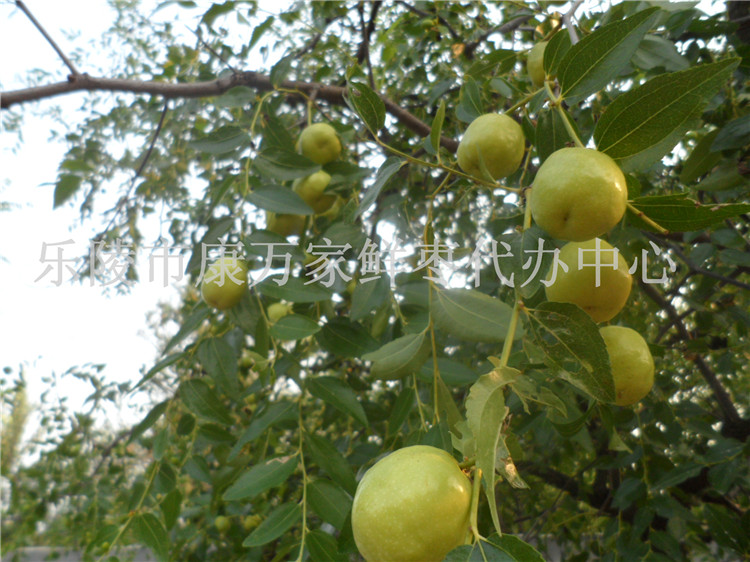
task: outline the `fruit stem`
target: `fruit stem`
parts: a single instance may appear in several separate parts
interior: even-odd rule
[[[519,308],[520,299],[516,296],[512,313],[508,329],[506,334],[502,352],[500,359],[500,366],[502,367],[507,366],[511,351],[520,314],[520,306]]]
[[[646,215],[629,202],[627,204],[627,209],[637,216],[647,224],[653,228],[661,234],[668,234],[669,231],[657,223],[652,219]]]
[[[478,542],[481,540],[481,536],[478,531],[478,527],[477,523],[478,517],[478,509],[479,497],[481,488],[482,470],[477,468],[474,478],[472,488],[472,494],[470,510],[470,529],[475,541]]]
[[[545,85],[551,104],[560,115],[567,132],[578,148],[585,148],[585,145],[583,144],[569,120],[567,115],[562,106],[563,96],[556,97],[552,89],[550,81],[545,81]]]

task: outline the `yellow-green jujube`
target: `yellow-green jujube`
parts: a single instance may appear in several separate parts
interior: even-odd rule
[[[594,149],[571,147],[560,149],[551,154],[540,167],[533,182],[530,205],[531,213],[536,224],[554,238],[571,241],[582,241],[595,238],[607,232],[621,220],[625,212],[627,203],[627,187],[624,175],[616,163],[609,156]]]
[[[597,239],[580,242],[569,242],[561,248],[558,259],[568,267],[567,273],[561,267],[551,268],[545,282],[553,281],[551,285],[545,285],[546,296],[548,301],[571,303],[581,307],[596,323],[608,321],[620,312],[627,302],[632,286],[632,280],[627,263],[622,254],[605,241]]]
[[[307,205],[311,207],[316,214],[320,214],[324,213],[330,209],[336,201],[336,195],[323,193],[331,180],[331,176],[322,169],[309,176],[295,180],[293,184],[293,189]]]
[[[354,539],[361,554],[369,562],[419,562],[441,561],[449,551],[463,543],[468,530],[471,495],[471,483],[452,456],[443,450],[428,446],[418,445],[397,450],[379,461],[365,473],[357,488],[353,503],[351,517]]]
[[[201,283],[201,294],[204,301],[212,307],[223,310],[233,307],[241,300],[247,289],[248,269],[244,261],[231,257],[222,257],[215,262],[206,270]]]
[[[216,517],[215,522],[215,526],[218,531],[223,534],[227,532],[231,527],[231,522],[228,517],[221,515]]]
[[[268,212],[266,214],[266,229],[279,235],[285,237],[292,235],[301,235],[304,230],[305,224],[305,217],[301,215],[283,214],[279,214]]]
[[[527,60],[527,70],[533,85],[538,88],[542,87],[544,85],[545,77],[545,72],[543,66],[544,52],[547,44],[547,40],[534,45],[530,51]]]
[[[333,161],[337,159],[341,153],[342,147],[340,140],[335,130],[331,125],[324,123],[316,123],[305,128],[298,139],[297,150],[302,154],[314,162],[322,165]]]
[[[606,345],[610,360],[616,395],[615,404],[622,406],[632,405],[646,396],[653,387],[654,377],[654,362],[647,343],[639,333],[630,328],[619,326],[607,326],[600,329],[600,333]]]
[[[279,320],[290,313],[292,309],[292,303],[277,302],[269,305],[267,309],[267,314],[269,322],[272,324],[276,323]]]
[[[507,177],[516,171],[520,165],[525,151],[524,135],[520,125],[512,118],[504,114],[490,113],[477,117],[467,128],[457,150],[457,161],[463,171],[477,177],[483,177],[482,168],[482,163],[494,180]]]

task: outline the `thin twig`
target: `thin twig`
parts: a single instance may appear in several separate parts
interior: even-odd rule
[[[76,78],[81,75],[81,74],[43,27],[30,11],[22,0],[16,0],[15,3],[17,7],[23,11],[33,24],[36,27],[49,43],[60,57],[71,72],[72,78]]]
[[[568,31],[571,40],[571,44],[575,45],[579,40],[578,36],[572,23],[572,18],[579,6],[582,4],[583,0],[576,0],[571,7],[563,16],[563,20],[564,24]]]

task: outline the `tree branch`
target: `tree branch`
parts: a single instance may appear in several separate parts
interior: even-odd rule
[[[237,86],[245,86],[261,91],[272,91],[274,87],[269,76],[250,71],[237,73],[210,81],[189,83],[175,83],[94,77],[87,74],[72,76],[69,81],[0,93],[0,109],[6,109],[15,105],[80,91],[96,91],[125,92],[161,96],[168,99],[175,98],[197,98],[217,96]],[[346,105],[345,98],[346,88],[318,83],[286,80],[279,85],[281,89],[301,92],[307,95],[317,90],[317,98],[336,105]],[[407,128],[421,136],[428,136],[431,130],[430,126],[385,96],[380,95],[385,105],[386,111],[393,116]],[[456,140],[441,136],[441,145],[454,154],[459,144]]]
[[[32,23],[40,32],[60,57],[71,72],[73,77],[80,76],[80,72],[77,69],[47,32],[41,24],[30,11],[22,0],[16,0],[15,3],[18,8],[27,16]]]
[[[745,441],[750,434],[750,420],[745,420],[741,418],[728,393],[702,355],[698,353],[693,353],[689,356],[705,380],[714,393],[723,417],[724,424],[722,435],[739,439]],[[680,317],[675,307],[650,284],[639,282],[639,284],[646,295],[659,305],[665,311],[683,341],[691,339],[690,333]]]

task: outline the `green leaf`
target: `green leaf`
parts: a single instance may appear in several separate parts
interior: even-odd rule
[[[320,331],[321,327],[315,320],[305,316],[294,314],[290,314],[279,319],[270,329],[270,335],[276,339],[288,341],[296,341],[313,335]]]
[[[222,424],[230,425],[234,422],[223,403],[222,403],[209,385],[200,379],[189,379],[180,384],[179,389],[179,393],[183,401],[191,412],[202,418]]]
[[[440,376],[444,383],[451,386],[463,386],[475,383],[479,376],[473,369],[460,362],[443,357],[437,359]],[[419,372],[420,379],[426,382],[431,383],[433,379],[433,363],[430,361],[424,363]]]
[[[244,446],[261,436],[265,430],[274,425],[283,422],[296,421],[298,417],[298,408],[296,404],[292,402],[282,400],[271,404],[265,409],[260,412],[256,412],[251,421],[229,454],[228,459],[230,461],[237,457]]]
[[[237,355],[234,349],[224,340],[220,338],[213,337],[203,340],[199,345],[196,354],[202,366],[218,385],[229,397],[237,394],[239,389]]]
[[[338,562],[342,559],[338,551],[336,538],[321,530],[317,529],[309,532],[306,536],[306,540],[305,544],[310,554],[312,562]]]
[[[156,516],[149,512],[135,515],[132,520],[131,526],[138,541],[150,548],[160,561],[168,559],[169,543],[167,532],[162,524]]]
[[[307,491],[307,497],[311,508],[322,520],[332,525],[338,529],[342,529],[350,512],[352,504],[352,498],[339,486],[325,479],[317,479],[308,486]]]
[[[412,410],[415,400],[415,393],[413,387],[407,387],[398,393],[396,400],[391,409],[387,424],[387,437],[390,437],[398,433]]]
[[[207,307],[199,306],[191,313],[183,323],[177,333],[169,341],[165,349],[165,353],[171,350],[176,345],[198,328],[210,315],[210,311]]]
[[[466,418],[476,445],[476,465],[483,473],[482,481],[492,517],[497,532],[501,533],[497,510],[496,497],[494,492],[497,449],[501,434],[502,424],[509,410],[505,405],[504,394],[506,385],[521,373],[514,369],[503,367],[480,377],[476,383],[470,388],[469,395],[466,401]]]
[[[332,443],[324,437],[311,433],[305,434],[305,442],[315,463],[322,469],[337,483],[347,492],[353,496],[356,491],[357,483],[350,465],[344,457]]]
[[[347,90],[349,103],[361,118],[372,134],[377,137],[377,133],[385,125],[385,104],[378,94],[365,84],[356,82],[349,82]]]
[[[277,213],[286,214],[309,215],[313,214],[313,209],[308,206],[297,193],[285,187],[268,185],[255,189],[246,196],[247,200],[258,208]]]
[[[142,421],[137,424],[132,430],[128,439],[129,444],[139,437],[146,431],[153,426],[164,413],[169,405],[170,400],[166,400],[155,405],[149,412]]]
[[[463,85],[460,91],[460,101],[456,111],[456,117],[463,122],[470,123],[475,119],[484,113],[479,87],[474,79],[469,76],[467,76]]]
[[[367,210],[376,200],[383,187],[394,174],[403,166],[408,162],[396,156],[389,156],[383,163],[377,171],[374,183],[365,190],[365,194],[355,214],[354,218],[356,218]]]
[[[296,152],[295,141],[288,129],[286,124],[273,113],[269,111],[270,107],[266,106],[267,110],[263,112],[259,121],[260,129],[262,136],[261,151],[273,148],[280,149],[286,152]]]
[[[681,55],[673,42],[661,36],[646,34],[632,57],[633,64],[639,68],[646,70],[662,67],[668,72],[684,70],[690,66],[688,59]]]
[[[228,125],[219,128],[200,139],[189,142],[188,146],[199,152],[204,152],[215,155],[225,154],[233,151],[241,147],[249,146],[249,136],[245,131],[238,127],[232,125]]]
[[[199,272],[205,259],[204,248],[207,245],[213,245],[222,243],[222,238],[234,225],[235,217],[228,215],[214,219],[209,219],[208,224],[208,229],[198,244],[195,245],[186,269],[186,273]],[[168,348],[165,352],[169,350],[169,345]]]
[[[445,101],[442,99],[431,126],[430,141],[434,151],[439,152],[440,141],[442,129],[445,117]]]
[[[711,146],[714,140],[721,130],[715,128],[700,139],[685,162],[681,173],[679,177],[681,183],[687,184],[692,182],[712,169],[721,161],[722,156],[720,152],[711,152]]]
[[[417,371],[428,357],[431,350],[430,341],[425,332],[409,334],[393,340],[377,350],[362,356],[364,361],[372,361],[371,374],[376,379],[390,380],[402,378]]]
[[[656,21],[659,8],[654,7],[641,11],[626,19],[607,24],[584,37],[569,49],[560,62],[557,72],[563,98],[582,98],[603,88],[627,65],[646,33]]]
[[[705,502],[702,507],[704,517],[708,525],[708,530],[711,536],[716,542],[737,552],[745,555],[750,554],[750,537],[747,532],[747,515],[741,518],[734,514],[730,514],[725,508],[713,505]]]
[[[260,546],[268,543],[279,537],[287,531],[302,518],[302,511],[300,505],[295,502],[289,502],[279,506],[243,541],[242,546],[250,548]]]
[[[466,70],[465,74],[475,79],[484,80],[488,76],[495,74],[506,74],[513,66],[516,60],[517,54],[515,51],[506,49],[497,49],[483,56]],[[495,73],[495,68],[500,64],[500,68]]]
[[[297,467],[298,461],[297,455],[273,458],[255,466],[242,474],[225,492],[222,497],[226,501],[231,501],[251,499],[266,491],[283,483],[293,474]]]
[[[353,292],[350,314],[351,320],[357,321],[369,315],[370,312],[389,300],[390,286],[388,275],[384,274],[373,281],[362,282],[361,280],[357,283]]]
[[[63,174],[58,179],[55,187],[53,199],[53,208],[58,208],[71,198],[77,192],[80,187],[82,182],[82,178],[76,175],[70,174]]]
[[[703,466],[693,462],[687,462],[663,474],[651,487],[652,490],[660,490],[675,486],[683,482],[688,479],[698,475],[703,470]]]
[[[340,357],[359,357],[368,352],[373,351],[378,348],[378,343],[362,325],[344,318],[334,318],[326,323],[316,337],[321,346],[328,351]]]
[[[306,378],[306,388],[311,394],[344,413],[352,416],[364,426],[368,427],[368,421],[364,410],[357,398],[357,394],[344,382],[334,377],[328,376],[316,376]]]
[[[605,402],[614,402],[615,398],[614,384],[607,350],[597,326],[585,312],[574,304],[546,302],[529,311],[530,327],[537,344],[544,350],[551,365],[562,370],[562,376],[572,384],[596,399]]]
[[[500,537],[493,535],[487,539],[487,542],[507,556],[508,562],[544,562],[542,555],[532,546],[515,535],[504,534]]]
[[[286,79],[291,69],[291,66],[296,57],[294,56],[287,56],[282,58],[272,67],[269,78],[275,89]]]
[[[131,391],[132,392],[148,381],[165,368],[175,363],[184,356],[184,352],[176,352],[165,357],[155,364],[139,381],[133,388]]]
[[[442,330],[460,339],[481,342],[497,342],[505,340],[512,314],[512,307],[497,299],[473,289],[451,289],[443,290],[435,289],[433,295],[431,313],[436,325]],[[519,327],[516,331],[516,339],[521,338],[523,330]]]
[[[671,232],[685,232],[702,230],[727,218],[750,212],[750,204],[731,204],[701,205],[695,201],[687,198],[685,194],[636,198],[631,202],[634,207],[661,226]],[[646,230],[654,230],[651,226],[644,222],[633,212],[629,211],[628,216],[630,221],[639,228]]]
[[[707,102],[728,78],[739,63],[739,59],[735,58],[698,66],[679,72],[657,76],[644,84],[621,94],[609,105],[595,127],[594,136],[597,148],[619,162],[625,171],[633,171],[643,169],[658,161],[673,148],[694,125]]]
[[[556,76],[559,65],[572,45],[569,33],[565,29],[556,33],[549,41],[544,51],[544,58],[543,65],[545,72],[548,76]]]
[[[321,169],[319,165],[298,153],[275,147],[269,147],[258,154],[253,162],[253,166],[262,174],[278,180],[285,181],[296,179],[310,175]]]
[[[248,49],[252,49],[262,37],[265,32],[272,26],[275,21],[275,16],[272,15],[268,17],[261,23],[254,28],[251,37],[248,47]]]
[[[535,145],[541,162],[543,162],[554,152],[566,146],[573,141],[564,124],[563,119],[558,111],[550,109],[540,113],[538,119],[535,138],[536,138]],[[569,123],[574,123],[571,119]]]
[[[173,489],[167,494],[159,505],[164,519],[166,528],[167,530],[171,529],[176,522],[181,512],[182,494],[178,489]]]
[[[295,303],[309,303],[327,300],[331,298],[332,292],[318,283],[314,283],[306,284],[309,280],[293,277],[289,277],[285,283],[280,285],[276,282],[277,278],[281,282],[280,276],[270,276],[256,286],[261,294],[272,297],[279,300],[284,300]]]
[[[737,149],[747,146],[750,141],[750,113],[726,123],[721,129],[711,146],[711,151],[717,151]]]

